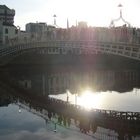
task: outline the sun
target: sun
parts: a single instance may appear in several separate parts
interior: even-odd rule
[[[93,92],[94,91],[88,90],[84,90],[86,91],[83,91],[81,96],[79,98],[78,96],[77,103],[77,104],[82,106],[87,109],[98,108],[100,108],[101,104],[102,104],[103,98],[101,94]]]

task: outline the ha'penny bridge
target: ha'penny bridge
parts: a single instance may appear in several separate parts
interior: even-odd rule
[[[36,55],[37,54],[44,56],[45,55],[50,56],[66,56],[67,58],[67,55],[82,55],[105,54],[109,54],[114,55],[119,57],[120,56],[136,60],[140,60],[140,45],[138,44],[127,43],[123,43],[103,42],[93,41],[87,40],[77,41],[71,40],[73,41],[67,40],[69,41],[59,40],[52,40],[54,41],[48,40],[50,41],[42,42],[33,42],[21,44],[18,44],[10,46],[4,46],[0,48],[0,64],[1,66],[5,65],[15,58],[31,52]]]

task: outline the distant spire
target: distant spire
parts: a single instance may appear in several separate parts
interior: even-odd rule
[[[67,30],[69,27],[69,21],[67,17]]]

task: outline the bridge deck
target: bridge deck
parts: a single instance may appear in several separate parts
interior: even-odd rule
[[[140,44],[135,44],[116,42],[117,43],[109,42],[101,42],[86,40],[79,41],[71,40],[72,41],[68,40],[64,41],[65,40],[50,40],[52,41],[40,42],[32,42],[21,44],[16,44],[12,46],[7,46],[0,48],[0,60],[2,59],[0,62],[0,65],[3,65],[7,63],[8,60],[9,62],[11,57],[12,58],[24,54],[22,53],[30,52],[34,52],[36,51],[41,54],[51,54],[51,55],[55,54],[66,55],[70,53],[71,54],[78,54],[76,55],[84,54],[88,55],[89,54],[96,54],[100,53],[111,54],[125,57],[137,60],[140,60]],[[5,59],[4,59],[1,58],[5,57]],[[4,60],[6,61],[4,62],[3,62]]]

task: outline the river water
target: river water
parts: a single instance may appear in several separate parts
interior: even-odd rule
[[[128,92],[122,93],[117,92],[115,91],[97,92],[93,92],[90,90],[84,90],[86,91],[82,93],[82,95],[75,94],[71,94],[70,92],[62,94],[56,95],[51,95],[49,96],[55,98],[60,99],[66,101],[68,97],[70,103],[80,105],[85,108],[90,109],[103,109],[108,110],[125,111],[140,112],[140,89],[136,89],[134,88],[133,90]]]
[[[1,84],[0,95],[0,140],[23,140],[25,139],[30,140],[34,139],[35,140],[64,140],[62,139],[69,140],[94,140],[122,140],[122,138],[118,132],[111,129],[98,126],[95,133],[90,132],[86,134],[82,133],[72,119],[71,126],[65,126],[65,123],[59,124],[57,123],[59,116],[54,116],[49,120],[48,110],[46,110],[42,107],[38,105],[41,102],[38,98],[38,104],[35,104],[34,101],[38,96],[45,99],[49,92],[49,97],[63,100],[72,104],[79,105],[83,108],[87,110],[96,109],[113,110],[117,111],[140,112],[140,90],[138,86],[139,84],[139,77],[137,72],[128,71],[124,71],[116,77],[116,72],[110,71],[79,72],[79,71],[74,72],[63,69],[51,72],[50,71],[31,74],[34,71],[30,70],[21,72],[22,71],[13,71],[8,74],[14,76],[3,81],[9,81],[9,85],[5,85]],[[123,139],[125,138],[131,140],[140,140],[140,130],[137,130],[138,133],[134,134],[124,133]],[[14,93],[13,87],[15,87],[15,85],[10,86],[12,82],[21,87],[27,92],[24,97],[24,94],[21,94],[18,90],[18,93]],[[33,93],[31,97],[27,94],[30,90]],[[100,87],[101,83],[104,86]],[[13,77],[16,79],[14,82]],[[125,89],[121,88],[125,86]],[[112,90],[115,89],[117,88],[117,90]]]

